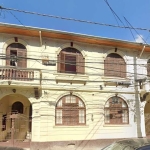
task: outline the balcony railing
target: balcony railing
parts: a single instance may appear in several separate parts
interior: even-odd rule
[[[7,69],[3,68],[5,69],[0,69],[0,80],[18,80],[27,81],[34,80],[34,71],[30,70],[25,70],[21,69],[17,70],[19,69]]]

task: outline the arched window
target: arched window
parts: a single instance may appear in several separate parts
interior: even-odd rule
[[[129,116],[128,107],[125,101],[121,98],[117,96],[113,96],[115,97],[112,97],[106,102],[105,107],[105,124],[128,124],[129,122]]]
[[[6,50],[6,65],[11,66],[16,66],[26,68],[27,66],[26,56],[27,54],[26,47],[23,45],[19,43],[13,43],[9,45]]]
[[[68,95],[63,97],[57,102],[56,107],[56,125],[85,125],[86,116],[85,113],[85,105],[82,100],[78,97],[73,95]]]
[[[150,58],[147,63],[147,76],[150,77]]]
[[[104,75],[107,76],[118,77],[125,78],[126,76],[126,64],[123,58],[119,55],[115,53],[110,53],[112,54],[109,54],[106,58],[104,62]]]
[[[12,109],[12,113],[23,113],[23,104],[20,102],[15,102],[14,104],[13,102]]]
[[[58,65],[58,72],[65,73],[71,73],[76,74],[78,73],[83,74],[84,72],[84,59],[82,55],[78,50],[74,48],[69,47],[64,49],[63,49],[58,56],[58,62],[57,67]]]

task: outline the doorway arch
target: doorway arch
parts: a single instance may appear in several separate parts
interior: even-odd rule
[[[12,106],[12,111],[11,109],[12,113],[18,113],[23,114],[23,109],[24,107],[22,103],[18,101],[16,102],[14,102]]]
[[[10,129],[13,127],[17,132],[14,133],[14,138],[15,140],[20,139],[23,141],[26,140],[30,140],[31,136],[32,116],[32,110],[31,103],[27,97],[23,95],[19,94],[9,94],[0,99],[0,104],[1,102],[0,108],[1,112],[0,114],[0,118],[2,122],[0,125],[1,130],[0,131],[0,136],[1,140],[7,140],[7,141],[11,140],[11,134]]]

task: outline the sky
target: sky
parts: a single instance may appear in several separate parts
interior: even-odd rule
[[[129,26],[150,29],[150,0],[107,0],[112,9],[117,15],[114,15],[104,0],[0,0],[0,6],[7,8],[11,8],[44,14],[46,14],[68,18],[72,18],[82,20],[107,24],[123,26]],[[93,24],[84,23],[59,19],[28,14],[19,12],[5,10],[1,9],[0,12],[0,22],[4,23],[15,24],[19,25],[37,27],[64,31],[90,35],[108,38],[110,38],[142,43],[150,44],[150,31],[134,30],[104,26]]]

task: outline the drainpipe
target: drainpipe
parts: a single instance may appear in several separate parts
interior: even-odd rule
[[[42,40],[41,31],[39,31],[40,40],[41,48],[42,46]]]
[[[141,57],[145,49],[145,45],[144,45],[142,50],[139,56],[139,59]]]

